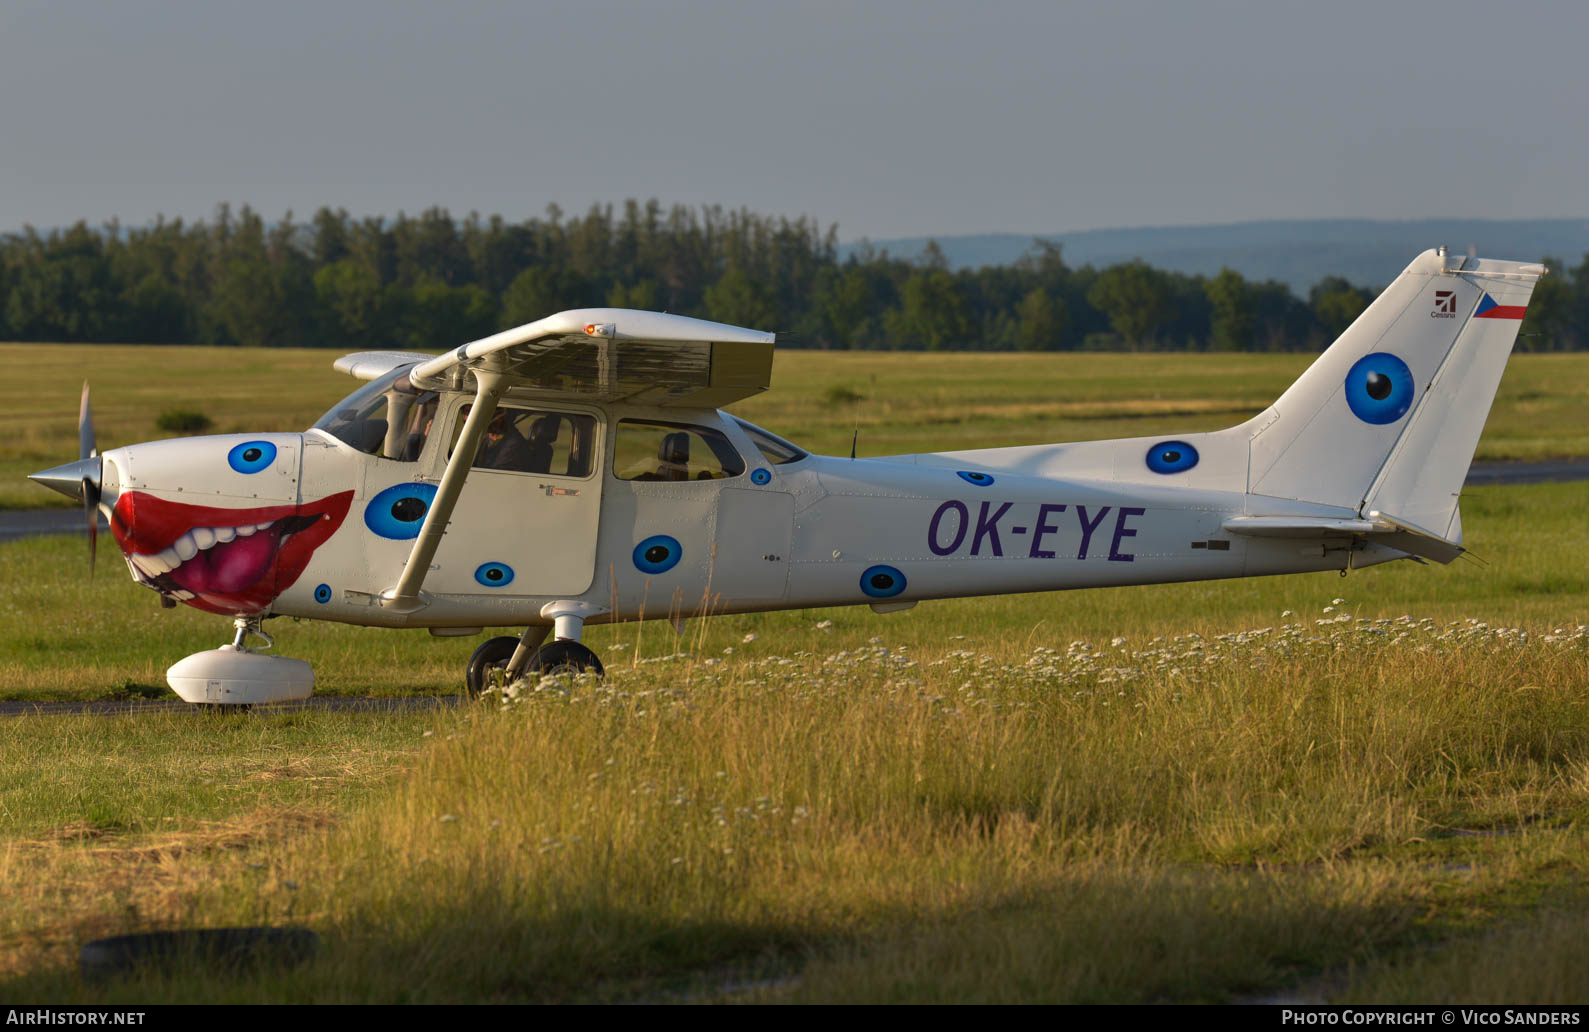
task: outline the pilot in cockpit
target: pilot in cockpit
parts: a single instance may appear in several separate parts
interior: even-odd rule
[[[533,456],[530,445],[515,427],[509,411],[499,410],[492,417],[477,455],[474,466],[500,470],[527,471],[531,469]]]

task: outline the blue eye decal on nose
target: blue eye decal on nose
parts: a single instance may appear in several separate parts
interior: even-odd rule
[[[418,483],[405,483],[392,486],[378,493],[366,506],[364,518],[367,527],[381,537],[397,540],[406,540],[416,538],[437,491],[436,485]]]
[[[1382,425],[1396,422],[1409,410],[1414,399],[1415,387],[1411,371],[1404,361],[1393,354],[1378,352],[1364,356],[1351,367],[1345,379],[1345,395],[1351,411],[1365,422]]]
[[[269,467],[277,456],[277,446],[269,441],[251,441],[237,445],[230,450],[227,457],[229,465],[234,471],[245,474],[252,474],[260,472]]]
[[[315,588],[314,593],[314,598],[317,603],[326,604],[331,600],[333,593],[329,585],[322,583]]]
[[[986,473],[971,471],[957,471],[957,476],[969,483],[979,487],[984,487],[991,486],[994,482],[994,477]]]
[[[682,547],[676,539],[666,535],[656,535],[646,539],[635,546],[632,556],[634,564],[641,571],[648,574],[659,574],[671,569],[679,562],[682,556]]]
[[[905,590],[906,579],[902,572],[892,566],[876,565],[864,571],[860,580],[860,586],[863,593],[871,598],[888,598],[899,594]]]
[[[486,587],[501,587],[510,583],[514,578],[514,572],[511,567],[499,562],[487,562],[476,569],[474,576],[476,581]]]
[[[1199,455],[1195,447],[1184,441],[1172,440],[1158,443],[1151,447],[1146,456],[1146,463],[1151,471],[1161,474],[1170,474],[1182,472],[1192,468],[1199,462]]]
[[[771,478],[770,472],[763,468],[758,468],[752,472],[750,478],[752,482],[758,485],[764,485],[770,482]]]

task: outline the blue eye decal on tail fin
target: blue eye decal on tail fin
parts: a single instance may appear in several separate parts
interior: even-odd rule
[[[228,463],[234,471],[245,474],[252,474],[260,472],[269,467],[277,456],[277,446],[269,441],[251,441],[237,445],[230,450],[227,457]]]
[[[864,571],[860,579],[860,587],[864,595],[874,598],[888,598],[899,594],[905,590],[907,582],[902,572],[892,566],[876,565]]]
[[[671,536],[663,535],[655,535],[644,540],[634,547],[632,558],[636,568],[647,574],[659,574],[671,569],[679,562],[682,556],[682,548],[679,542]]]
[[[388,488],[378,493],[366,506],[364,518],[367,527],[381,537],[397,540],[405,540],[417,537],[437,490],[435,485],[420,483],[403,483]]]
[[[957,471],[957,476],[969,483],[979,487],[984,487],[991,486],[994,482],[994,477],[985,473],[974,471]]]
[[[1158,442],[1150,448],[1146,456],[1146,464],[1153,472],[1161,474],[1173,474],[1192,469],[1199,462],[1199,454],[1196,448],[1189,443],[1177,440]]]
[[[488,562],[478,567],[474,574],[475,580],[483,586],[495,588],[505,586],[514,579],[514,572],[511,567],[499,562]]]
[[[1410,408],[1414,399],[1415,387],[1411,371],[1404,361],[1392,354],[1377,352],[1365,356],[1352,365],[1345,379],[1345,395],[1351,411],[1365,422],[1382,425],[1397,422]]]
[[[326,604],[331,600],[333,593],[329,585],[322,583],[316,587],[313,597],[317,603]]]

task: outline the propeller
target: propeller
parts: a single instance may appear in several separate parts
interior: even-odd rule
[[[98,510],[102,495],[102,460],[98,451],[90,405],[89,385],[85,382],[81,398],[78,424],[79,446],[79,460],[31,475],[29,479],[69,497],[82,502],[88,526],[90,549],[90,574],[93,575],[97,550]]]
[[[85,381],[81,397],[78,426],[79,436],[79,462],[93,461],[92,476],[86,469],[81,479],[82,493],[90,546],[90,579],[94,574],[97,551],[98,511],[101,495],[102,461],[99,457],[90,402],[89,383]]]

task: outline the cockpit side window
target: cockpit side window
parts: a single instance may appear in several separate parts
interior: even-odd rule
[[[723,433],[716,429],[700,425],[659,421],[624,419],[619,422],[615,436],[614,475],[620,480],[675,482],[716,480],[738,476],[744,473],[744,462]]]
[[[582,478],[590,475],[596,437],[597,420],[589,414],[526,408],[515,405],[500,405],[495,411],[476,452],[472,468]],[[449,453],[454,449],[472,405],[463,405],[453,423]]]

